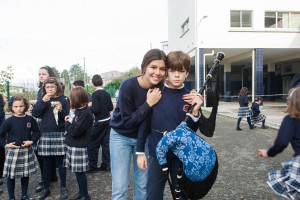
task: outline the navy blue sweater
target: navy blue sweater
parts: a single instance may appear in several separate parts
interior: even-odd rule
[[[48,132],[64,132],[65,130],[65,122],[64,118],[69,114],[70,108],[69,104],[65,98],[61,97],[57,97],[55,98],[51,98],[50,101],[44,102],[41,97],[41,99],[38,99],[37,103],[33,106],[32,113],[33,116],[41,119],[40,125],[40,129],[41,133]],[[58,101],[61,103],[62,107],[62,111],[58,113],[58,124],[57,126],[56,121],[53,112],[54,107],[52,107],[50,102],[52,102],[53,101]]]
[[[118,133],[124,136],[132,138],[137,138],[139,126],[141,122],[145,119],[148,113],[150,112],[151,108],[146,101],[146,97],[148,89],[145,89],[140,86],[138,82],[137,77],[132,77],[123,81],[120,87],[119,91],[119,95],[115,109],[113,113],[112,118],[110,122],[110,126]]]
[[[110,117],[110,111],[114,110],[113,109],[113,105],[110,94],[103,89],[97,89],[92,95],[92,105],[90,108],[92,113],[94,114],[96,122],[98,120],[102,120]]]
[[[190,93],[191,92],[184,87],[180,89],[173,89],[166,87],[162,90],[162,97],[160,100],[153,108],[151,120],[151,127],[147,126],[147,121],[143,122],[143,124],[139,133],[137,144],[137,152],[144,152],[144,149],[146,138],[150,132],[148,143],[149,149],[149,155],[155,156],[155,149],[163,134],[158,132],[168,131],[167,132],[174,130],[186,117],[186,112],[189,105],[181,99],[184,94]],[[194,122],[191,118],[188,118],[187,123],[192,130],[196,131],[198,127],[198,122]]]
[[[247,107],[248,105],[248,97],[245,95],[240,95],[238,98],[239,103],[240,107]]]
[[[257,117],[260,113],[260,111],[259,104],[255,102],[253,102],[252,105],[253,117]]]
[[[92,126],[93,122],[93,117],[88,107],[86,105],[85,107],[76,109],[75,112],[75,116],[73,119],[72,124],[68,121],[65,122],[66,132],[67,130],[66,138],[65,142],[67,143],[65,144],[71,147],[86,147],[89,136],[89,134],[91,131]]]
[[[24,143],[23,142],[28,140],[33,141],[34,145],[38,140],[40,136],[40,132],[36,121],[33,117],[29,115],[25,115],[24,117],[17,117],[13,115],[5,120],[1,126],[0,131],[0,146],[5,147],[6,144],[14,142],[16,146],[20,146]]]
[[[276,139],[272,147],[267,151],[268,156],[273,157],[282,152],[288,145],[290,142],[294,152],[294,156],[300,155],[300,120],[294,119],[287,115],[288,116],[285,116],[282,122]]]

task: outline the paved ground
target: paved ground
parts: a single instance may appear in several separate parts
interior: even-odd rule
[[[276,169],[280,169],[280,163],[292,156],[292,151],[290,147],[286,149],[283,153],[274,158],[266,159],[258,157],[258,148],[267,148],[272,144],[277,133],[277,130],[272,128],[264,129],[257,128],[253,130],[249,130],[248,126],[244,120],[241,125],[242,131],[235,131],[236,119],[229,115],[223,115],[225,111],[221,111],[224,107],[223,103],[220,104],[220,115],[218,115],[216,129],[214,137],[206,139],[215,147],[219,160],[219,173],[215,184],[210,192],[204,199],[211,200],[282,200],[283,198],[277,196],[266,184],[267,174],[270,170]],[[93,174],[88,174],[89,191],[92,198],[99,200],[109,200],[111,192],[111,173],[100,173]],[[71,196],[77,192],[77,185],[74,174],[68,173],[67,178],[68,188]],[[29,195],[35,198],[38,194],[34,190],[35,185],[39,179],[39,174],[34,176],[30,180]],[[59,195],[59,183],[53,183],[51,187],[52,195],[48,200],[58,199]],[[0,195],[0,199],[7,199],[6,185],[3,185],[4,193]],[[19,200],[20,186],[19,180],[17,181],[16,188],[16,196]],[[227,103],[228,111],[232,107],[233,117],[237,104],[232,102],[230,107]],[[172,199],[168,188],[165,189],[165,199],[168,200]],[[129,199],[132,199],[132,185],[130,189]],[[281,114],[280,119],[285,115]],[[276,121],[274,119],[272,123]]]

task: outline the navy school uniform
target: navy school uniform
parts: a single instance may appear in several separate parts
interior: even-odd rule
[[[245,95],[241,95],[238,97],[239,105],[238,115],[239,119],[241,116],[241,118],[246,117],[251,117],[252,114],[251,111],[248,106],[248,97]]]
[[[87,144],[93,122],[93,117],[88,107],[87,106],[80,108],[75,109],[75,115],[71,123],[68,121],[65,122],[65,127],[67,132],[66,135],[66,142],[67,148],[66,157],[64,165],[66,167],[73,172],[84,172],[88,171],[89,167],[88,159]]]
[[[252,105],[252,110],[253,114],[251,118],[251,124],[255,124],[261,122],[263,122],[266,118],[267,117],[260,112],[259,104],[258,104],[255,102],[253,102]]]
[[[40,136],[40,132],[37,124],[34,118],[29,115],[25,115],[24,117],[20,117],[12,116],[5,120],[2,125],[0,131],[0,143],[1,147],[5,147],[6,144],[14,142],[17,147],[13,149],[9,148],[6,149],[6,158],[4,168],[3,176],[8,177],[12,179],[19,178],[28,177],[33,174],[35,174],[38,168],[38,163],[33,151],[32,147],[22,147],[23,141],[29,140],[33,141],[33,144],[37,142]]]

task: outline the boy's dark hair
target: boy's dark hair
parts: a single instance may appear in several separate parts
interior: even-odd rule
[[[150,63],[155,60],[163,60],[166,64],[166,55],[162,50],[158,49],[152,49],[150,50],[144,55],[143,60],[141,66],[141,70],[142,74],[144,74],[146,70],[146,66]]]
[[[176,71],[179,71],[184,69],[188,72],[189,72],[191,64],[191,60],[189,55],[181,51],[171,51],[167,56],[167,60],[166,65],[168,70],[169,69]]]
[[[22,96],[14,96],[10,98],[8,105],[11,112],[14,113],[14,110],[13,112],[12,106],[14,101],[22,101],[24,102],[25,110],[24,108],[24,113],[28,111],[30,105],[26,98],[25,98]]]
[[[77,87],[80,86],[84,88],[85,86],[85,85],[84,81],[80,80],[75,80],[73,83],[73,85]]]
[[[103,81],[101,76],[99,74],[95,74],[92,78],[92,82],[94,86],[102,86],[103,85]]]
[[[63,93],[61,85],[57,78],[53,77],[50,77],[46,79],[43,84],[42,89],[42,97],[44,97],[46,93],[45,85],[48,83],[54,83],[57,87],[56,94],[57,96],[61,96]]]
[[[82,87],[74,87],[76,88],[72,88],[70,95],[70,107],[73,109],[82,107],[88,105],[88,94],[86,90]]]

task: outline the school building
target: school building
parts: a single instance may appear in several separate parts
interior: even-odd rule
[[[300,0],[289,0],[288,2],[276,0],[230,0],[224,1],[198,0],[168,0],[168,35],[167,52],[175,50],[181,50],[189,54],[192,59],[192,67],[189,78],[185,81],[189,89],[195,88],[198,91],[203,84],[207,73],[213,65],[218,52],[222,52],[226,55],[219,66],[222,76],[221,96],[226,100],[238,95],[240,88],[246,86],[251,92],[252,96],[257,95],[262,95],[264,99],[273,100],[286,98],[292,78],[296,73],[300,73]],[[166,49],[166,42],[163,42],[164,49]],[[213,79],[209,84],[214,84]]]

